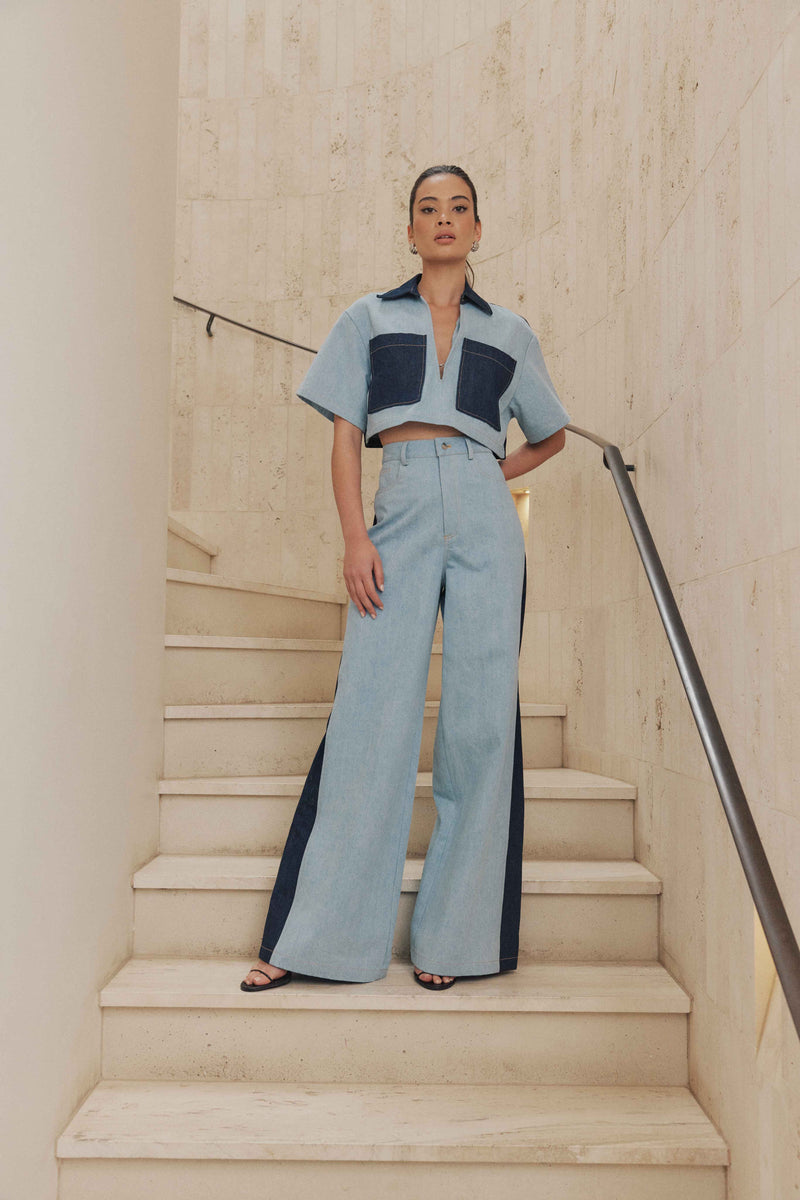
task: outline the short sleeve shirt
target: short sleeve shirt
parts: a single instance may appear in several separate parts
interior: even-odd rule
[[[545,440],[571,420],[559,399],[547,369],[536,334],[523,317],[502,306],[488,303],[465,281],[460,313],[453,335],[450,352],[440,378],[431,310],[418,290],[421,272],[393,290],[362,296],[341,313],[312,362],[296,392],[299,397],[332,421],[337,414],[363,430],[365,447],[381,447],[379,432],[410,420],[451,426],[489,447],[499,459],[505,457],[508,420],[515,417],[529,443]]]

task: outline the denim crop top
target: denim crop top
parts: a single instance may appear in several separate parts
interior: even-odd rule
[[[504,458],[509,417],[515,416],[528,442],[543,441],[571,420],[559,399],[542,356],[539,341],[525,318],[502,306],[488,304],[466,281],[451,347],[440,379],[431,310],[418,291],[421,272],[393,290],[362,296],[341,313],[317,353],[298,388],[296,395],[332,421],[337,414],[363,430],[365,447],[380,447],[379,432],[409,420],[452,426],[490,448],[498,458]]]

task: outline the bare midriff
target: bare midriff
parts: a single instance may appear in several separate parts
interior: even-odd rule
[[[408,421],[401,424],[382,431],[378,435],[382,445],[397,441],[430,438],[445,436],[464,436],[461,431],[451,426],[415,421]]]

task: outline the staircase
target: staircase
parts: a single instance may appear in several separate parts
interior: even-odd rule
[[[432,751],[441,682],[441,644],[432,653],[416,798],[391,966],[386,978],[372,983],[325,983],[297,976],[285,989],[244,994],[238,983],[256,960],[269,897],[291,817],[327,720],[341,652],[346,608],[338,597],[223,578],[212,571],[213,548],[171,520],[167,596],[165,743],[159,854],[135,873],[135,954],[100,993],[103,1021],[102,1076],[57,1141],[60,1200],[159,1200],[163,1196],[240,1200],[279,1195],[369,1200],[429,1195],[503,1200],[725,1200],[727,1147],[688,1089],[687,1027],[690,999],[658,961],[659,880],[633,858],[634,788],[625,782],[562,767],[562,705],[521,703],[526,799],[520,966],[514,973],[470,980],[438,995],[413,982],[408,941],[410,917],[435,814],[431,786]]]

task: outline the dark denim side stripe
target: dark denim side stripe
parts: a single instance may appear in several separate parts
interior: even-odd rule
[[[516,969],[518,964],[519,932],[521,909],[524,809],[525,805],[520,702],[517,687],[517,708],[508,841],[500,939],[500,973]],[[521,600],[520,623],[520,650],[524,620],[526,594],[527,562],[525,557]]]
[[[272,893],[265,923],[260,952],[261,959],[268,962],[282,932],[294,899],[301,862],[316,818],[319,789],[327,732],[330,718],[329,714],[324,733],[316,752],[304,784],[286,841]],[[341,665],[341,657],[334,690],[335,697]]]
[[[300,866],[316,818],[319,788],[326,736],[330,718],[329,714],[326,728],[306,778],[287,838],[273,889],[263,932],[260,957],[265,961],[269,961],[269,955],[273,952],[282,932],[294,898]],[[335,699],[341,665],[341,655],[334,690]],[[377,515],[374,515],[373,525],[377,523]]]

